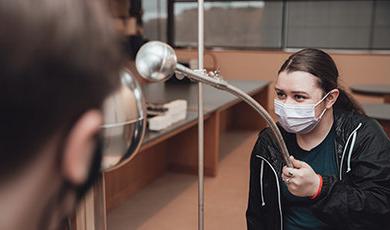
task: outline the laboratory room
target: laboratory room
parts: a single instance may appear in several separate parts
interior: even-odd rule
[[[0,230],[285,230],[382,230],[390,228],[390,1],[380,0],[233,0],[0,0],[0,202]]]

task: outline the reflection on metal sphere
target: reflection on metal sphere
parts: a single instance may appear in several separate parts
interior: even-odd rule
[[[119,89],[105,101],[103,106],[104,116],[104,124],[102,127],[103,130],[104,144],[102,168],[104,171],[108,171],[118,167],[133,158],[138,150],[142,142],[145,130],[146,122],[146,115],[145,104],[141,88],[136,79],[131,76],[129,72],[126,70],[121,72],[121,85]]]
[[[144,77],[145,79],[153,82],[165,80],[172,76],[176,68],[177,58],[175,52],[171,47],[164,43],[157,41],[153,41],[145,44],[141,48],[137,54],[136,59],[136,67],[140,75]]]

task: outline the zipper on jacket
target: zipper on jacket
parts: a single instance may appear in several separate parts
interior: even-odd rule
[[[270,163],[270,162],[265,159],[264,157],[257,155],[255,156],[259,158],[260,158],[269,165],[273,172],[275,176],[276,182],[278,193],[278,205],[280,216],[280,229],[283,230],[283,217],[281,203],[281,193],[279,181],[278,176],[275,169],[273,167]]]

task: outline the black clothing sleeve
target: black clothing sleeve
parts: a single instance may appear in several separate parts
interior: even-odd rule
[[[259,135],[259,137],[252,151],[250,162],[250,177],[249,188],[248,205],[246,213],[247,227],[248,230],[260,230],[265,229],[263,218],[264,218],[264,211],[261,203],[260,192],[260,167],[261,159],[257,158],[255,154],[259,151],[264,151],[264,147],[261,143],[262,138],[260,136],[262,135],[263,131]]]
[[[346,229],[384,229],[390,226],[390,142],[383,130],[376,121],[369,119],[362,127],[357,136],[357,141],[352,153],[351,164],[351,170],[345,173],[342,181],[338,177],[323,176],[323,188],[312,209],[315,215],[324,222],[334,226],[336,225]],[[346,159],[342,164],[347,168]]]

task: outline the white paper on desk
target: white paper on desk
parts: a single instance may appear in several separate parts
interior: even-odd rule
[[[185,100],[176,100],[171,102],[164,105],[164,108],[167,108],[168,110],[165,114],[148,119],[149,126],[149,130],[155,131],[159,131],[167,128],[171,125],[175,123],[185,119],[187,114],[187,101]]]
[[[184,110],[185,112],[187,109],[187,102],[188,101],[179,99],[166,104],[163,107],[168,109],[167,113],[180,113]]]
[[[148,119],[149,126],[149,130],[155,131],[159,131],[164,129],[170,126],[172,123],[170,115],[161,115],[163,116],[158,116]]]

